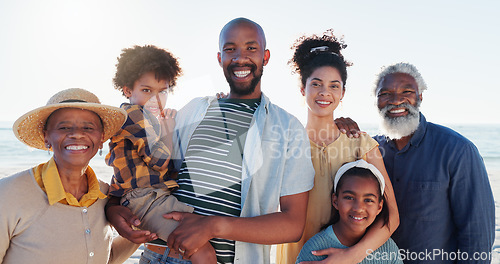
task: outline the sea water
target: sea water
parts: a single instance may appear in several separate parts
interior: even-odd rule
[[[12,123],[8,122],[0,122],[0,178],[21,170],[30,168],[36,165],[47,161],[52,156],[48,152],[28,147],[19,141],[15,136],[12,130]],[[500,171],[500,124],[490,125],[481,124],[479,125],[449,125],[447,126],[458,132],[470,140],[475,144],[484,160],[489,173],[498,174]],[[91,161],[90,166],[99,171],[103,170],[112,174],[112,169],[105,165],[104,158],[109,149],[106,142],[102,150],[103,156],[96,155]],[[361,129],[371,135],[378,135],[378,126],[373,124],[360,124]],[[98,175],[107,179],[111,175]]]

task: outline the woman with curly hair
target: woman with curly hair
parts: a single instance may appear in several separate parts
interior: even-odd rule
[[[387,241],[399,224],[399,217],[392,187],[389,179],[376,141],[366,134],[362,134],[357,138],[351,138],[341,133],[334,121],[334,111],[342,100],[346,92],[347,68],[351,63],[345,60],[341,51],[347,47],[343,40],[336,37],[331,29],[320,36],[316,35],[300,37],[291,48],[295,50],[293,57],[289,62],[294,72],[300,75],[300,92],[305,98],[308,108],[308,118],[306,129],[310,140],[312,161],[316,172],[314,186],[309,195],[306,224],[302,238],[299,242],[279,245],[277,251],[277,263],[295,263],[297,256],[305,242],[330,223],[332,216],[332,192],[334,177],[338,169],[345,163],[363,159],[381,171],[386,183],[385,193],[389,215],[386,224],[383,219],[375,221],[363,238],[354,245],[345,249],[339,249],[329,248],[312,252],[315,256],[327,255],[327,261],[332,264],[334,254],[336,263],[357,263],[362,261],[371,250],[375,250]],[[366,221],[363,208],[359,208],[350,214],[350,219],[354,222],[361,222]]]

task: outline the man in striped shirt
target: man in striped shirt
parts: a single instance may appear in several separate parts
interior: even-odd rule
[[[176,133],[178,146],[174,148],[174,158],[179,159],[175,167],[180,169],[178,178],[179,190],[173,194],[180,200],[195,208],[194,214],[174,212],[165,217],[178,220],[180,224],[171,234],[167,242],[172,249],[181,252],[187,258],[208,241],[215,247],[218,263],[270,263],[270,244],[299,241],[303,231],[309,190],[313,187],[314,170],[311,163],[308,137],[302,125],[296,118],[272,103],[261,91],[261,78],[264,66],[268,63],[270,55],[262,28],[254,22],[244,18],[237,18],[225,25],[220,34],[218,60],[231,89],[228,98],[219,100],[214,97],[196,98],[179,111],[177,116]],[[120,234],[128,234],[122,230]]]
[[[179,111],[176,128],[179,141],[180,160],[183,160],[179,174],[179,190],[174,194],[181,201],[195,207],[194,214],[174,213],[167,216],[180,220],[180,226],[169,236],[168,243],[171,247],[184,249],[187,257],[209,239],[216,250],[218,263],[269,263],[269,247],[264,245],[298,241],[304,228],[308,191],[312,188],[314,171],[311,164],[308,139],[304,129],[297,119],[282,109],[270,103],[268,98],[261,91],[261,78],[264,66],[268,63],[270,55],[262,28],[254,22],[244,18],[237,18],[225,25],[220,34],[218,60],[231,89],[228,99],[196,98]]]

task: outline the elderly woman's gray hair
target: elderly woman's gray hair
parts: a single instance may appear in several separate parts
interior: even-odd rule
[[[427,86],[421,75],[415,66],[409,63],[401,62],[383,67],[380,73],[379,73],[375,82],[374,95],[377,96],[382,86],[381,86],[384,80],[385,76],[396,73],[403,73],[408,74],[414,78],[418,86],[418,92],[420,96],[423,91],[427,89]]]

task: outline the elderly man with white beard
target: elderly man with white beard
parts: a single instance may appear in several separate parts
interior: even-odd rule
[[[400,215],[400,225],[392,237],[401,250],[404,263],[490,263],[492,246],[494,239],[494,200],[483,160],[473,143],[458,133],[446,127],[427,122],[423,114],[418,111],[422,98],[422,93],[427,87],[416,67],[407,63],[398,63],[383,68],[375,83],[375,94],[381,119],[381,130],[383,134],[374,137],[378,142],[386,168],[393,185]]]

